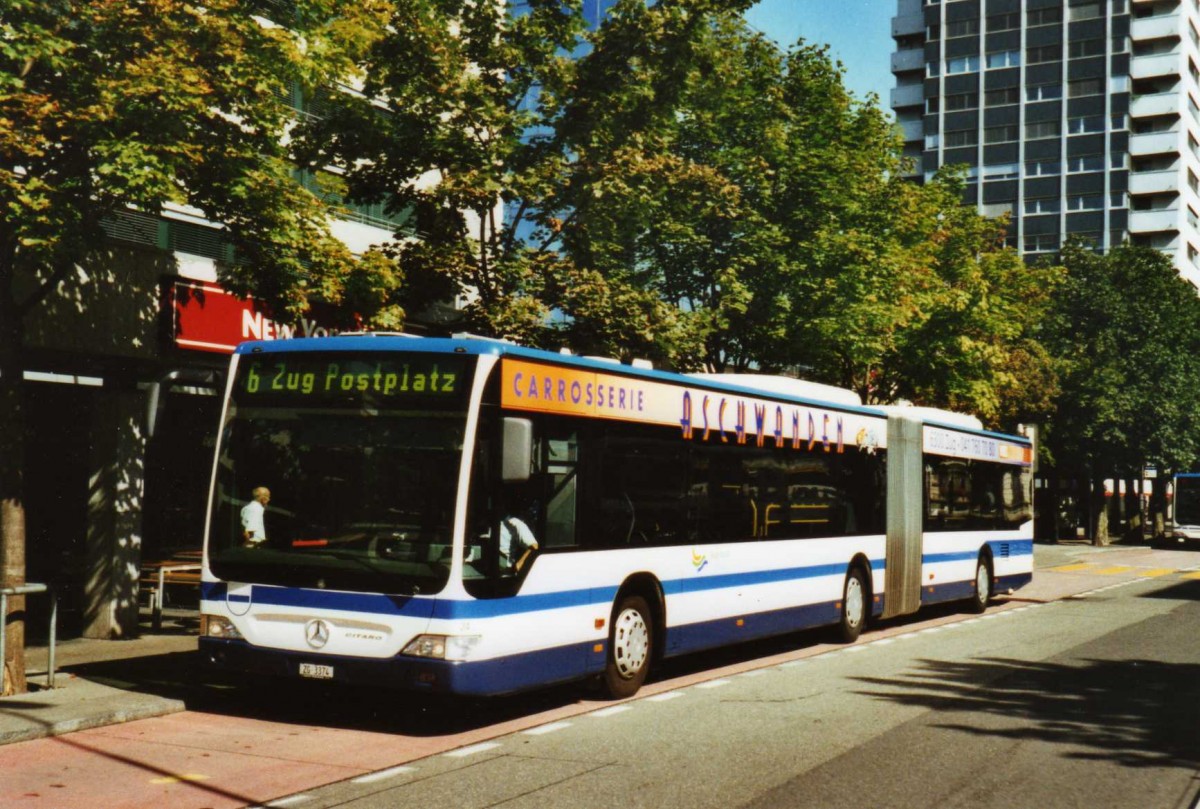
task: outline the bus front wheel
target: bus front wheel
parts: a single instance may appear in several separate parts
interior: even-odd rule
[[[854,567],[848,572],[844,587],[839,628],[839,634],[842,641],[846,643],[852,643],[859,637],[867,619],[867,588],[864,575],[859,567]]]
[[[653,637],[652,616],[647,602],[641,596],[628,596],[621,599],[613,612],[606,666],[603,679],[605,690],[614,700],[633,696],[644,682],[649,671]]]

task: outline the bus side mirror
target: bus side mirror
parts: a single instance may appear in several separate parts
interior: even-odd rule
[[[502,481],[506,483],[516,483],[528,481],[531,473],[533,452],[533,423],[528,419],[505,417],[503,421],[503,444]]]

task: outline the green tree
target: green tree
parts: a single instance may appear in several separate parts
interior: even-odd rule
[[[1139,478],[1145,465],[1155,465],[1165,472],[1191,470],[1200,455],[1200,424],[1193,405],[1194,392],[1200,384],[1200,301],[1193,286],[1179,276],[1167,255],[1149,248],[1123,245],[1102,256],[1082,244],[1073,242],[1063,249],[1062,262],[1067,270],[1066,281],[1056,299],[1046,344],[1061,363],[1062,388],[1055,417],[1045,436],[1057,469],[1076,479],[1092,483],[1094,523],[1090,530],[1096,542],[1107,542],[1106,510],[1102,508],[1104,480]]]
[[[279,98],[294,84],[311,92],[346,80],[385,20],[385,4],[371,0],[296,0],[293,4],[260,4],[268,15],[288,7],[285,28],[250,14],[242,0],[207,0],[202,5],[175,0],[9,0],[0,21],[0,550],[4,584],[20,583],[24,576],[23,442],[20,393],[26,320],[46,298],[70,283],[75,267],[103,247],[105,218],[130,208],[154,214],[169,202],[193,206],[222,226],[239,260],[219,268],[222,283],[234,292],[253,293],[279,311],[302,311],[310,294],[337,301],[353,264],[345,248],[328,234],[326,206],[296,181],[284,135],[294,114]],[[10,679],[23,686],[23,626],[16,620],[9,623]],[[355,277],[378,275],[378,263],[367,263]]]
[[[600,31],[586,32],[578,1],[530,0],[518,12],[501,4],[465,4],[452,0],[400,0],[386,35],[363,63],[365,87],[361,98],[339,97],[325,120],[313,121],[296,133],[313,165],[340,165],[351,197],[363,200],[391,199],[393,205],[416,209],[419,237],[391,251],[405,279],[407,308],[414,311],[454,296],[466,302],[459,325],[473,331],[547,346],[567,341],[578,349],[657,356],[674,354],[680,341],[673,340],[681,315],[634,274],[623,277],[607,273],[601,264],[564,246],[578,229],[591,202],[603,206],[611,182],[620,187],[648,166],[635,161],[658,153],[641,145],[656,140],[675,114],[694,56],[695,43],[716,16],[737,14],[751,1],[675,0],[651,4],[638,0],[617,2]]]

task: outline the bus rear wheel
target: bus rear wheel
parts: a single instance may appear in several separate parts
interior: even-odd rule
[[[860,635],[867,619],[867,588],[864,575],[859,567],[854,567],[848,572],[844,587],[839,632],[840,639],[846,643],[853,643]]]
[[[610,630],[608,655],[603,680],[605,690],[611,698],[620,699],[632,696],[640,689],[648,674],[653,643],[653,629],[651,612],[645,599],[639,596],[629,596],[621,598],[613,612]]]
[[[974,588],[975,592],[970,602],[970,611],[977,614],[985,611],[992,595],[992,577],[990,565],[986,556],[981,555],[978,561],[975,577]]]

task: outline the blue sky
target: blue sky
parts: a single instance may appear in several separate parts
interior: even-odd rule
[[[860,99],[870,92],[878,93],[882,107],[887,110],[894,81],[890,68],[890,58],[894,45],[890,35],[891,18],[896,14],[896,0],[760,0],[745,16],[751,25],[784,46],[791,45],[802,36],[808,43],[830,44],[832,56],[845,66],[845,85]]]

